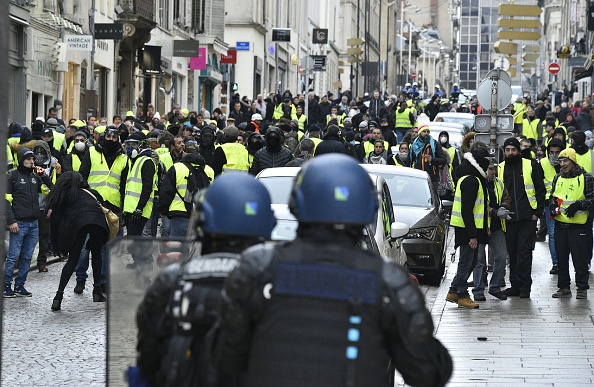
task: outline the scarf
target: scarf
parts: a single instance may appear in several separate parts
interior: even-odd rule
[[[435,140],[430,136],[427,140],[423,140],[419,135],[413,143],[409,152],[409,156],[411,165],[413,165],[417,157],[423,150],[428,143],[430,144],[432,154],[433,158],[435,155]]]
[[[380,155],[376,154],[375,152],[371,152],[369,156],[369,164],[381,164],[386,165],[387,163],[386,159],[387,155],[387,151],[384,150]]]

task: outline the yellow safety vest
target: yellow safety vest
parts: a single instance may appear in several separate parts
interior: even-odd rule
[[[91,167],[88,179],[88,183],[91,188],[96,190],[102,197],[106,201],[119,208],[121,204],[119,191],[121,182],[121,176],[122,172],[127,165],[128,159],[126,155],[122,154],[118,155],[109,169],[107,162],[103,154],[99,152],[94,148],[89,149],[91,163]]]
[[[72,155],[72,170],[78,172],[80,169],[81,164],[82,160],[80,159],[78,155],[74,154],[70,154]]]
[[[495,178],[495,185],[494,183],[495,189],[495,193],[497,204],[501,204],[502,199],[503,195],[504,187],[503,181],[496,177]],[[506,229],[506,223],[505,219],[501,218],[501,223],[502,229],[505,233]]]
[[[589,211],[578,210],[574,217],[570,218],[565,215],[565,210],[572,204],[578,201],[582,201],[586,199],[584,192],[585,179],[583,173],[578,176],[573,178],[564,178],[560,176],[557,180],[555,185],[555,189],[552,195],[564,201],[561,204],[561,211],[559,215],[555,216],[555,220],[563,223],[574,224],[584,224],[587,222]]]
[[[298,128],[300,132],[303,132],[305,129],[305,122],[307,119],[306,115],[304,114],[298,117],[297,116],[295,113],[293,116],[292,114],[292,119],[298,121]]]
[[[157,155],[161,156],[162,154],[169,153],[169,149],[163,146],[154,150]]]
[[[395,128],[400,129],[409,129],[413,127],[413,126],[410,121],[410,111],[409,109],[405,109],[402,113],[397,110],[395,116]]]
[[[58,132],[54,130],[53,133],[53,146],[57,151],[61,152],[64,145],[65,138],[65,134],[61,133]]]
[[[142,178],[141,173],[142,167],[145,162],[154,162],[150,157],[144,156],[140,156],[135,162],[129,172],[126,183],[123,211],[125,213],[133,213],[136,209],[140,200],[143,186],[142,185]],[[157,181],[157,169],[155,165],[155,172],[153,175],[153,189],[151,189],[150,197],[142,211],[142,217],[148,219],[150,218],[152,212],[155,189]]]
[[[175,184],[176,186],[177,192],[174,196],[169,208],[169,212],[188,212],[185,203],[183,199],[186,193],[187,187],[187,179],[190,173],[190,171],[187,166],[180,162],[173,163],[173,168],[175,168],[176,176],[176,180]]]
[[[454,146],[450,146],[449,148],[446,148],[447,151],[450,156],[452,161],[449,165],[449,169],[450,177],[452,177],[453,169],[453,163],[455,158],[456,152],[456,150]]]
[[[249,169],[248,151],[244,146],[236,142],[234,143],[224,143],[221,147],[226,155],[227,163],[223,167],[222,173],[229,172],[237,172],[242,171],[247,172]]]
[[[522,123],[524,118],[524,114],[527,110],[527,106],[525,104],[521,103],[514,103],[514,111],[515,109],[514,118],[514,123],[516,124],[520,124]]]
[[[372,140],[368,141],[365,141],[363,145],[366,157],[372,152],[374,151],[374,141],[376,140]],[[385,150],[389,150],[389,143],[386,141],[384,141],[384,148]]]
[[[548,200],[550,197],[552,189],[552,183],[554,178],[557,173],[554,166],[553,167],[548,158],[543,158],[539,161],[544,172],[544,176],[543,178],[546,190],[546,194],[545,198]]]
[[[168,152],[160,153],[162,154],[157,153],[159,157],[159,159],[163,164],[165,167],[165,172],[166,172],[172,167],[174,163],[171,154]]]
[[[522,168],[523,180],[526,194],[530,204],[531,208],[536,209],[537,207],[537,201],[535,195],[535,189],[534,184],[532,178],[532,170],[531,161],[526,159],[522,158]],[[505,161],[500,163],[498,169],[498,178],[504,181],[503,175],[504,173]]]
[[[344,127],[344,122],[345,114],[343,113],[342,115],[338,115],[337,113],[337,123],[340,128]],[[326,122],[326,126],[332,120],[331,115],[332,114],[328,115],[327,114]]]
[[[476,200],[473,209],[474,222],[477,229],[481,229],[484,228],[485,215],[487,202],[485,200],[482,184],[477,176],[471,176],[479,180],[479,185]],[[452,209],[450,224],[453,226],[464,228],[466,227],[463,220],[461,210],[462,212],[461,185],[462,181],[471,175],[467,175],[462,177],[459,181],[455,191],[453,208]],[[490,227],[490,217],[487,215],[487,223]]]
[[[283,103],[279,103],[281,104],[276,105],[274,109],[273,115],[273,119],[276,120],[278,120],[284,116],[284,112],[282,107]]]
[[[310,137],[309,139],[313,141],[314,143],[314,153],[315,155],[315,151],[319,143],[322,142],[322,139],[315,137]]]
[[[13,156],[9,145],[7,143],[7,148],[6,152],[7,156],[7,165],[13,164],[13,168],[15,168]]]
[[[589,151],[582,155],[576,153],[576,158],[577,164],[584,168],[587,173],[592,173],[593,168],[592,167],[594,163],[594,152],[591,150],[587,150]]]
[[[538,129],[539,121],[538,119],[534,119],[530,122],[527,118],[522,121],[522,134],[528,138],[531,138],[537,140],[538,138]]]

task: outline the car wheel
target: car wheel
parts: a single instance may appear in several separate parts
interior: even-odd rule
[[[426,280],[427,284],[434,286],[439,286],[441,283],[442,278],[445,272],[445,259],[442,258],[440,265],[437,270],[436,270],[432,273],[424,276]]]

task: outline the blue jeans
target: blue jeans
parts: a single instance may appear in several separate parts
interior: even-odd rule
[[[489,285],[489,291],[493,292],[497,292],[501,290],[499,286],[505,275],[507,254],[507,250],[505,238],[505,233],[500,229],[491,233],[489,237],[489,247],[493,253],[493,273]],[[484,295],[484,291],[486,284],[482,283],[484,268],[486,261],[485,245],[480,245],[479,250],[477,264],[473,272],[473,280],[475,285],[473,289],[473,295]]]
[[[478,260],[478,253],[479,247],[476,249],[472,249],[467,244],[459,247],[460,250],[459,255],[459,260],[456,274],[453,279],[449,291],[451,293],[457,293],[460,298],[468,297],[468,279]]]
[[[555,220],[550,217],[550,210],[548,206],[545,206],[545,216],[548,232],[548,244],[552,262],[553,266],[558,264],[556,251],[555,244]]]
[[[82,250],[76,267],[76,281],[84,281],[88,278],[88,274],[90,251],[86,248],[86,244],[89,238],[88,235],[85,244]],[[108,251],[107,244],[102,247],[101,251],[102,259],[102,266],[100,279],[100,284],[107,284],[107,253]]]
[[[396,128],[395,131],[395,133],[397,137],[397,143],[399,144],[401,143],[404,136],[407,132],[410,129],[400,129]]]
[[[161,234],[161,238],[163,239],[167,239],[170,237],[171,231],[171,220],[166,216],[162,216]]]
[[[187,234],[188,228],[189,218],[185,217],[173,216],[170,222],[170,233],[169,237],[174,238],[185,238]]]
[[[32,221],[17,221],[19,232],[15,234],[10,233],[9,242],[9,248],[5,265],[5,287],[11,286],[14,267],[17,260],[20,256],[18,271],[18,275],[15,281],[15,287],[22,286],[25,284],[30,267],[30,262],[39,238],[38,220]]]
[[[157,233],[158,222],[159,216],[158,203],[158,199],[159,198],[155,197],[153,202],[153,206],[150,218],[149,218],[144,227],[142,234],[144,238],[152,238],[156,237]]]

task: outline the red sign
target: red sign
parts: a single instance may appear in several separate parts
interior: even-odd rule
[[[236,64],[237,60],[237,51],[235,50],[228,50],[227,55],[225,55],[221,54],[221,64]]]
[[[416,78],[416,73],[414,72],[411,73],[411,78],[414,79]]]
[[[554,63],[554,62],[549,64],[548,69],[549,72],[554,75],[560,72],[560,66],[558,63]]]

